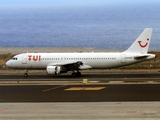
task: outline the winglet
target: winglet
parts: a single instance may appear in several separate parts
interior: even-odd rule
[[[134,42],[125,52],[134,53],[138,53],[147,54],[151,38],[152,32],[152,28],[146,28]]]

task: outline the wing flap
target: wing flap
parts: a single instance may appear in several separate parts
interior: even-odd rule
[[[83,65],[78,68],[82,70],[87,69],[91,69],[92,67],[88,65]]]

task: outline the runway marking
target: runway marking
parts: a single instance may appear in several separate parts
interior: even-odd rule
[[[8,108],[2,108],[4,109],[0,109],[0,112],[6,111]]]
[[[51,91],[52,90],[66,86],[67,85],[62,85],[55,87],[43,90],[43,92]]]
[[[65,91],[74,91],[87,90],[101,90],[107,87],[73,87],[65,89]]]

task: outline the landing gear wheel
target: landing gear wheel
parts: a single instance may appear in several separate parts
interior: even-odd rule
[[[26,73],[25,72],[24,77],[28,77],[28,74]]]
[[[81,75],[81,72],[77,72],[76,75],[78,77],[82,76]]]
[[[28,77],[28,70],[27,68],[25,74],[24,72],[24,77]]]
[[[76,73],[74,71],[72,74],[72,77],[76,77]]]
[[[73,72],[72,75],[72,77],[80,77],[81,76],[81,72]]]

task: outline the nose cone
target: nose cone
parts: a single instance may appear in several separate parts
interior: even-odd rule
[[[12,64],[10,60],[5,63],[5,64],[7,67],[11,67],[12,65]]]

